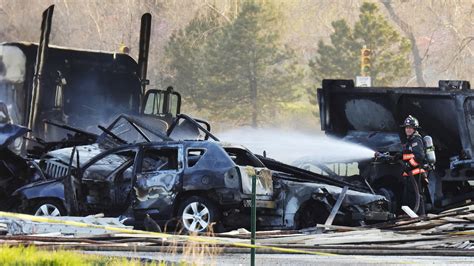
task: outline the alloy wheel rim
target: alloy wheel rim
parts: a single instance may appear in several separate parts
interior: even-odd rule
[[[182,221],[184,226],[187,231],[194,232],[200,232],[205,231],[208,227],[210,223],[210,219],[209,210],[204,204],[197,202],[192,202],[185,207],[182,214]]]
[[[44,204],[40,206],[35,213],[35,216],[61,216],[61,214],[58,208],[55,206],[51,204]]]

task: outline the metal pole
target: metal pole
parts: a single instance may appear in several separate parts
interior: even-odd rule
[[[251,209],[251,245],[253,246],[255,245],[256,231],[256,174],[255,172],[251,175],[252,177],[252,188]],[[251,247],[251,266],[255,266],[255,259],[256,251],[255,247]]]

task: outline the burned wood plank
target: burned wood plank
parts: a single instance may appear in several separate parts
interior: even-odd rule
[[[341,244],[372,244],[393,243],[397,243],[412,242],[432,240],[442,238],[439,236],[431,236],[413,235],[407,236],[409,235],[401,235],[395,236],[395,235],[388,237],[386,235],[380,236],[382,235],[373,235],[371,236],[361,236],[347,237],[343,239],[336,239],[316,240],[310,241],[305,244],[310,245],[318,245]]]
[[[345,226],[335,225],[324,225],[318,224],[317,223],[316,228],[323,228],[331,230],[343,232],[350,231],[364,231],[371,230],[370,228],[358,226],[356,227]]]
[[[108,241],[103,241],[93,240],[86,238],[81,238],[77,237],[73,238],[69,237],[63,237],[59,236],[51,237],[40,236],[28,235],[8,235],[6,236],[0,236],[0,240],[6,240],[27,241],[32,241],[45,242],[54,243],[75,242],[82,242],[92,244],[110,244],[114,242]]]
[[[337,214],[339,210],[343,200],[347,192],[348,188],[348,186],[344,186],[340,194],[339,195],[337,200],[332,209],[330,214],[326,220],[325,223],[325,225],[332,225],[333,221]]]
[[[470,210],[466,209],[460,209],[462,210],[458,210],[451,212],[449,212],[444,214],[436,215],[429,217],[425,217],[413,218],[409,220],[405,221],[398,222],[394,224],[385,224],[378,227],[376,228],[385,229],[391,229],[402,226],[415,223],[422,221],[427,221],[439,219],[443,217],[453,216],[457,215],[468,214]]]

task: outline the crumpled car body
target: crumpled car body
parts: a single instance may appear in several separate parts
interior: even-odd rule
[[[178,201],[189,193],[204,194],[221,206],[240,206],[243,200],[250,199],[251,183],[244,167],[237,165],[219,143],[206,141],[166,141],[124,145],[110,149],[103,149],[97,144],[76,147],[78,161],[73,161],[70,171],[68,163],[73,148],[66,148],[49,152],[40,163],[48,180],[29,184],[15,192],[26,202],[37,202],[45,198],[54,198],[66,204],[64,189],[56,189],[62,186],[69,171],[80,183],[82,194],[78,197],[85,202],[85,208],[80,210],[80,214],[103,212],[109,215],[118,215],[131,206],[139,218],[147,213],[157,220],[165,221],[172,218]],[[260,163],[253,168],[257,170],[260,182],[257,187],[257,195],[259,199],[270,200],[272,195],[272,184],[270,171]],[[228,148],[233,152],[252,154],[244,148]],[[260,162],[254,157],[255,163]]]
[[[162,224],[173,223],[183,214],[183,204],[197,197],[210,206],[214,206],[213,213],[220,224],[226,228],[249,227],[252,187],[252,176],[256,177],[256,198],[259,228],[298,228],[314,226],[325,221],[346,184],[349,188],[337,213],[335,223],[348,225],[389,219],[391,214],[387,210],[387,203],[384,197],[367,193],[369,189],[319,175],[256,155],[240,146],[205,140],[171,140],[172,131],[163,133],[167,129],[161,125],[153,125],[135,117],[120,115],[106,128],[102,128],[103,134],[98,135],[94,143],[52,150],[43,155],[38,163],[44,176],[42,180],[25,185],[13,193],[13,198],[21,203],[16,207],[20,211],[37,214],[84,215],[103,213],[108,216],[124,215],[132,220],[135,225],[140,224],[148,216]],[[190,204],[194,209],[198,205]],[[50,211],[51,205],[56,208]]]
[[[99,144],[95,144],[57,150],[48,153],[40,163],[48,180],[30,184],[18,190],[15,195],[23,201],[24,211],[49,198],[64,205],[64,209],[71,210],[64,192],[69,173],[75,181],[75,192],[81,191],[75,196],[79,202],[77,212],[66,214],[81,215],[92,214],[102,212],[109,216],[116,216],[131,211],[137,224],[148,215],[162,224],[172,221],[177,217],[180,203],[193,196],[205,197],[216,205],[219,211],[220,222],[227,228],[249,227],[252,174],[256,173],[256,195],[258,211],[258,229],[275,228],[298,228],[312,226],[322,222],[322,217],[326,218],[342,190],[337,184],[331,185],[320,181],[299,179],[294,173],[285,173],[268,169],[263,162],[248,150],[239,146],[225,145],[211,141],[163,141],[146,143],[128,144],[106,149]],[[389,219],[390,215],[386,210],[386,201],[384,197],[350,189],[347,193],[335,221],[340,224],[358,224],[362,221]],[[384,214],[374,218],[373,213]]]
[[[7,123],[0,123],[0,209],[5,210],[9,208],[15,203],[10,196],[17,188],[34,181],[43,179],[42,173],[37,165],[31,160],[26,159],[16,153],[16,148],[15,141],[27,133],[29,129],[18,125]]]
[[[285,228],[303,228],[316,226],[316,224],[324,224],[326,220],[336,204],[336,202],[343,192],[343,187],[347,186],[347,191],[343,196],[340,208],[336,210],[336,215],[333,224],[344,225],[360,225],[366,223],[371,223],[393,219],[395,215],[389,211],[389,203],[385,197],[373,194],[367,186],[344,181],[338,177],[327,176],[319,174],[261,156],[257,155],[257,157],[266,167],[272,171],[274,183],[274,198],[277,205],[277,210],[282,214],[282,221],[277,221],[274,219],[262,218],[262,223],[269,222],[275,222]]]

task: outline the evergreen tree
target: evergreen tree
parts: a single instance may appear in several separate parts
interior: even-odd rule
[[[400,36],[399,34],[379,12],[377,5],[373,3],[363,3],[360,9],[359,19],[355,24],[353,28],[350,28],[345,20],[334,21],[332,25],[334,29],[334,33],[330,37],[331,44],[325,44],[322,40],[318,44],[318,53],[314,59],[310,61],[309,65],[312,70],[316,84],[321,84],[322,79],[338,78],[339,79],[355,79],[355,77],[360,75],[360,51],[364,46],[371,49],[371,68],[369,73],[372,80],[372,86],[388,86],[394,81],[403,78],[410,74],[410,65],[409,61],[410,43],[408,39]],[[316,104],[316,91],[313,89],[308,90],[312,103]]]
[[[235,124],[257,126],[265,119],[275,114],[280,108],[282,103],[289,102],[295,99],[294,87],[301,79],[301,74],[294,59],[294,52],[280,44],[277,23],[278,15],[270,4],[260,5],[253,1],[244,1],[239,7],[239,11],[231,21],[220,21],[219,16],[213,13],[199,15],[189,23],[185,29],[172,35],[166,49],[169,65],[174,71],[173,83],[186,99],[186,104],[192,103],[200,110],[204,110],[212,115],[214,120],[231,121]]]
[[[221,22],[215,13],[197,14],[184,29],[172,34],[168,43],[165,49],[167,65],[173,70],[172,83],[176,90],[180,92],[187,104],[194,104],[199,109],[205,108],[207,104],[206,90],[202,83],[202,77],[205,73],[206,63],[204,59],[205,48],[208,41],[217,33],[221,30]]]
[[[279,34],[275,26],[278,16],[270,5],[260,5],[252,1],[245,1],[241,6],[241,10],[231,24],[226,25],[218,35],[208,43],[206,57],[208,66],[204,81],[210,92],[211,100],[209,107],[214,115],[226,119],[240,119],[240,124],[245,124],[257,127],[264,119],[268,118],[278,110],[281,103],[293,101],[295,98],[294,87],[301,77],[296,64],[293,60],[294,56],[292,51],[282,46],[279,42]]]

